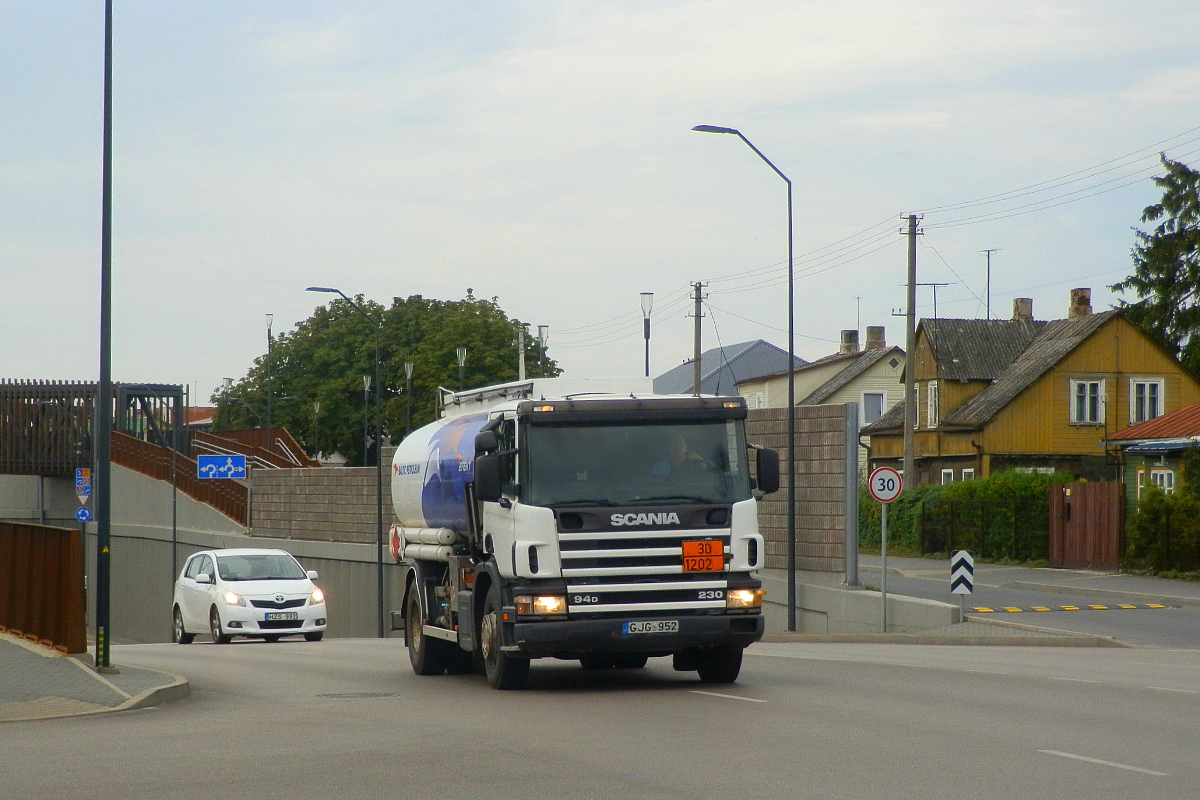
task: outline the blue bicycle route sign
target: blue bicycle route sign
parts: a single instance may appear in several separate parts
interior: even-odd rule
[[[197,457],[198,465],[198,479],[246,479],[246,455],[202,455]]]

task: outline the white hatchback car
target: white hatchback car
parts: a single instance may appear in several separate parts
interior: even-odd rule
[[[235,636],[261,638],[271,643],[286,635],[303,635],[307,641],[320,641],[328,624],[324,593],[312,583],[318,573],[306,571],[292,555],[284,550],[243,548],[201,551],[189,558],[175,584],[173,606],[174,641],[180,644],[190,644],[197,633],[209,633],[215,643],[226,644]]]

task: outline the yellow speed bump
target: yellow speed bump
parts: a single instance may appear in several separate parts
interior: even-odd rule
[[[1018,613],[1023,612],[1024,609],[1017,607],[1004,607],[1004,611],[1012,613]]]
[[[985,607],[975,607],[973,610],[977,612],[984,613],[994,613],[993,609]]]
[[[1039,612],[1049,612],[1053,610],[1048,607],[1036,606],[1031,608],[1032,611]]]
[[[1080,610],[1079,607],[1073,606],[1060,606],[1061,610],[1071,611],[1075,611]]]

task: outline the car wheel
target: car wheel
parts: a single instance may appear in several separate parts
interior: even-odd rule
[[[189,633],[185,630],[180,609],[177,605],[173,610],[173,635],[175,643],[184,645],[192,643],[194,639],[194,634]]]
[[[214,644],[228,644],[232,639],[232,635],[223,634],[219,614],[215,606],[211,609],[210,616],[210,631]]]
[[[322,640],[325,631],[316,632],[306,633],[304,635],[305,640],[311,642],[317,642]]]
[[[414,584],[409,591],[409,598],[406,613],[406,640],[411,666],[416,674],[425,676],[442,674],[447,668],[448,654],[444,642],[425,636],[422,629],[423,621],[419,586]]]
[[[497,589],[493,585],[485,599],[480,627],[480,641],[487,680],[493,688],[504,690],[523,688],[527,680],[530,666],[530,660],[505,653],[502,648],[501,623],[499,617],[500,602]]]
[[[743,652],[743,648],[726,646],[703,651],[697,657],[697,671],[702,682],[719,684],[724,683],[733,683],[737,678],[741,667]]]
[[[262,637],[265,642],[270,643],[274,643],[280,640],[280,635],[267,635]]]

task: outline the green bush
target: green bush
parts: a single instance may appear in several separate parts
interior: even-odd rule
[[[1174,495],[1165,495],[1155,486],[1144,487],[1137,511],[1127,529],[1127,554],[1130,559],[1158,573],[1185,573],[1200,570],[1200,501],[1192,491],[1183,489],[1188,483],[1185,476],[1183,485]]]

